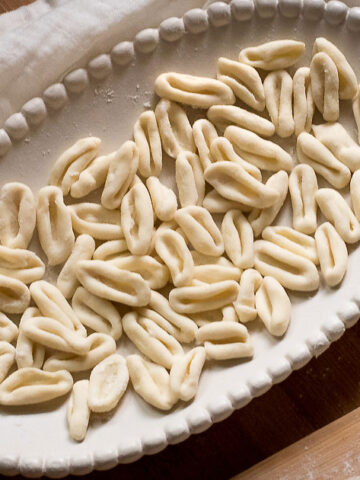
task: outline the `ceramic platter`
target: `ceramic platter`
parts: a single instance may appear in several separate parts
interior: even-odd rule
[[[289,38],[306,41],[307,50],[299,65],[309,63],[313,40],[318,36],[325,36],[343,50],[360,79],[360,8],[349,9],[339,2],[288,0],[235,0],[229,4],[215,3],[206,11],[192,10],[181,19],[170,19],[162,23],[158,29],[148,29],[139,33],[132,42],[123,42],[91,61],[86,67],[71,71],[64,64],[64,76],[60,82],[49,87],[40,98],[29,100],[20,113],[11,116],[0,131],[0,152],[5,154],[0,162],[1,183],[18,180],[29,184],[35,191],[47,183],[51,165],[64,149],[83,136],[94,135],[102,137],[102,152],[111,152],[132,136],[132,127],[139,114],[156,103],[153,93],[154,78],[162,72],[173,71],[212,76],[216,75],[216,60],[220,55],[236,59],[241,48],[270,40]],[[345,278],[339,289],[320,288],[315,294],[292,295],[293,313],[290,327],[284,338],[279,341],[270,336],[258,322],[249,325],[255,348],[253,361],[208,363],[201,379],[198,393],[193,403],[177,405],[170,413],[165,414],[147,405],[129,389],[115,412],[108,417],[93,417],[85,442],[77,444],[69,439],[65,417],[66,401],[29,409],[1,409],[0,472],[9,475],[20,473],[29,476],[61,477],[69,473],[83,474],[95,469],[107,469],[117,464],[135,461],[144,454],[153,454],[172,444],[182,441],[192,434],[206,430],[211,424],[227,417],[236,409],[242,407],[309,361],[312,356],[320,354],[350,326],[356,322],[360,311],[360,249],[353,248],[350,253],[349,267]],[[343,120],[355,136],[355,129],[349,106],[342,102]],[[174,162],[167,159],[163,175],[166,182],[174,175]],[[282,223],[289,222],[290,209],[285,209],[278,220]],[[294,139],[284,145],[289,152],[294,153]],[[118,347],[122,352],[128,348],[123,339]]]

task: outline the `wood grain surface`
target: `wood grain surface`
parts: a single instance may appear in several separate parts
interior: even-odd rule
[[[3,13],[13,10],[14,10],[22,6],[32,3],[35,0],[0,0],[0,14]]]

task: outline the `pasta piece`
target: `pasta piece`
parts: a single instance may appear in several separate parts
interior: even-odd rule
[[[152,205],[150,196],[144,184],[137,182],[124,197],[121,206],[121,224],[128,248],[131,253],[135,255],[145,255],[149,252],[153,235],[154,219]]]
[[[175,214],[175,219],[193,246],[198,252],[211,256],[219,256],[223,254],[224,250],[224,245],[221,233],[220,232],[209,212],[202,207],[196,206],[189,206],[178,210]]]
[[[277,144],[268,140],[263,139],[254,133],[242,128],[233,126],[230,126],[226,128],[224,136],[230,141],[234,148],[236,153],[245,160],[261,169],[277,172],[279,170],[283,170],[290,171],[293,166],[293,160],[290,154],[284,150]]]
[[[21,249],[15,249],[3,246],[0,246],[0,274],[14,278],[28,284],[34,281],[41,279],[45,271],[45,265],[35,253],[29,250]]]
[[[339,95],[340,99],[353,99],[358,91],[357,78],[352,68],[343,54],[335,45],[328,40],[322,37],[318,37],[314,43],[313,50],[313,54],[320,52],[326,53],[334,62],[337,68],[339,79]]]
[[[0,341],[3,341],[11,343],[12,342],[17,338],[18,334],[18,328],[15,323],[8,318],[5,314],[0,312]]]
[[[360,224],[349,206],[341,194],[333,189],[328,188],[318,189],[316,196],[316,200],[319,207],[324,216],[332,223],[339,234],[346,243],[354,243],[360,240]]]
[[[113,354],[100,362],[99,364],[95,366],[90,375],[90,380],[88,400],[88,404],[91,411],[96,412],[109,412],[115,408],[126,391],[129,379],[129,375],[126,360],[124,357],[118,354]]]
[[[78,287],[72,299],[72,307],[75,313],[82,324],[96,332],[109,335],[117,340],[121,337],[122,331],[121,317],[118,311],[112,303],[91,293],[83,287]]]
[[[19,333],[16,344],[16,362],[19,369],[29,367],[41,368],[43,364],[45,356],[45,347],[39,344],[33,342],[30,338],[26,336],[22,328],[29,318],[39,317],[41,314],[37,308],[33,307],[28,307],[22,315],[19,327]]]
[[[215,105],[210,107],[207,113],[209,120],[219,127],[221,130],[225,130],[230,125],[235,125],[246,129],[252,131],[258,135],[271,136],[275,133],[275,127],[273,123],[266,119],[258,115],[248,111],[246,109],[235,106],[225,105]]]
[[[0,405],[17,406],[39,404],[67,394],[72,389],[73,381],[71,374],[67,371],[63,370],[56,372],[46,372],[36,368],[28,367],[14,372],[5,380],[0,384]]]
[[[78,236],[71,254],[58,275],[56,286],[66,298],[71,298],[73,295],[79,283],[76,276],[77,263],[81,260],[90,260],[94,254],[95,248],[95,242],[93,238],[87,234],[83,234]]]
[[[310,132],[315,108],[312,93],[310,79],[310,68],[306,67],[300,67],[295,73],[293,79],[293,106],[295,135],[298,136],[302,131]]]
[[[324,120],[331,122],[336,122],[339,116],[339,78],[336,65],[329,55],[323,52],[315,54],[312,59],[310,67],[310,74],[312,94],[316,106],[323,116]]]
[[[165,368],[146,360],[138,355],[131,355],[127,357],[127,364],[132,385],[137,394],[143,398],[149,404],[161,410],[169,410],[176,403],[176,398],[170,386],[170,377]]]
[[[215,283],[227,280],[239,281],[241,272],[240,268],[236,267],[233,263],[224,257],[215,257],[199,254],[196,250],[191,252],[195,265],[194,269],[193,282],[198,281],[205,283]]]
[[[197,341],[203,343],[207,358],[218,360],[225,360],[237,358],[252,357],[254,350],[246,327],[238,323],[220,321],[222,322],[213,322],[200,328],[197,333]]]
[[[331,151],[334,156],[348,167],[353,173],[360,168],[360,147],[352,138],[344,127],[339,123],[327,123],[320,125],[313,125],[313,131],[316,138]]]
[[[240,203],[229,200],[223,197],[214,189],[209,191],[205,196],[203,202],[203,207],[211,213],[226,213],[230,209],[237,209],[243,212],[251,211],[251,207]]]
[[[239,320],[240,322],[245,323],[255,320],[257,316],[257,312],[255,300],[255,295],[257,291],[261,286],[262,278],[260,274],[256,270],[252,269],[248,269],[243,272],[240,281],[240,286],[238,295],[236,299],[233,304]]]
[[[226,306],[217,310],[205,311],[191,314],[191,318],[196,324],[200,329],[203,326],[216,321],[219,322],[223,320],[224,316],[223,310],[230,306]]]
[[[116,344],[114,339],[108,335],[100,333],[93,333],[86,338],[89,346],[89,352],[80,356],[69,353],[61,352],[50,356],[45,362],[43,367],[44,371],[53,372],[60,370],[66,370],[69,372],[79,372],[92,369],[96,365],[100,363],[103,359],[113,354],[116,350]]]
[[[118,156],[118,151],[115,151],[109,154],[96,157],[80,174],[78,180],[73,183],[71,187],[70,194],[73,198],[80,198],[85,196],[104,185],[108,172],[109,166],[114,157]]]
[[[9,343],[4,341],[0,341],[0,385],[6,377],[15,360],[15,348]]]
[[[231,303],[235,300],[238,294],[239,286],[235,281],[230,280],[209,284],[202,284],[200,285],[175,288],[170,292],[169,299],[170,306],[177,312],[188,314],[206,311],[215,310]]]
[[[110,262],[95,260],[88,261],[84,260],[77,263],[77,277],[81,284],[91,293],[105,299],[131,306],[145,306],[149,302],[150,296],[150,288],[148,284],[139,274],[124,270],[118,268]]]
[[[289,191],[291,200],[293,215],[293,228],[305,234],[311,234],[315,232],[317,225],[317,204],[315,199],[315,195],[318,189],[318,185],[316,175],[313,168],[311,166],[304,164],[300,164],[294,168],[289,177]]]
[[[352,206],[356,217],[360,222],[360,170],[356,170],[352,176],[352,178],[350,184],[350,190]]]
[[[49,265],[57,265],[64,262],[71,253],[75,239],[72,227],[71,216],[71,212],[64,202],[62,192],[59,187],[51,186],[47,186],[40,189],[38,196],[37,215],[37,228],[40,244],[47,257]]]
[[[252,267],[254,262],[254,252],[253,243],[254,237],[252,228],[246,217],[245,217],[240,210],[233,209],[228,211],[225,215],[222,222],[221,229],[226,253],[235,266],[244,269]]]
[[[331,287],[338,285],[343,279],[346,272],[348,260],[348,255],[347,248],[345,243],[331,223],[326,222],[317,228],[315,235],[315,240],[319,258],[321,271],[326,283]]]
[[[174,192],[169,188],[160,182],[160,180],[156,177],[152,176],[146,179],[146,186],[149,192],[151,199],[154,212],[157,218],[162,221],[166,222],[172,220],[178,205],[176,196]]]
[[[258,111],[263,111],[265,107],[265,97],[263,85],[259,74],[256,69],[249,65],[228,59],[229,58],[220,57],[217,64],[218,68],[217,78],[229,86],[240,100],[252,108]]]
[[[157,177],[160,175],[162,168],[162,153],[161,140],[156,118],[154,111],[146,111],[141,114],[134,126],[134,139],[139,152],[139,173],[145,178],[152,176]]]
[[[195,397],[198,387],[200,377],[206,358],[206,353],[204,347],[195,347],[184,355],[176,358],[170,372],[170,383],[171,389],[176,397],[184,401],[188,401]]]
[[[314,238],[308,235],[304,234],[286,226],[267,226],[262,233],[263,239],[271,242],[291,252],[304,257],[310,260],[315,264],[318,264],[319,260]]]
[[[330,150],[323,145],[320,141],[311,135],[303,131],[297,138],[297,156],[300,163],[304,163],[309,165],[314,169],[316,173],[320,175],[333,186],[338,189],[345,187],[349,183],[351,176],[350,170],[333,155]]]
[[[294,132],[295,125],[293,117],[292,108],[293,82],[292,78],[286,70],[278,70],[268,74],[264,81],[264,86],[266,106],[273,124],[274,124],[276,132],[280,137],[286,138],[292,135]]]
[[[73,228],[79,234],[87,234],[98,240],[113,240],[123,238],[124,235],[121,226],[121,216],[119,210],[109,210],[96,203],[85,202],[72,205],[69,206]]]
[[[190,152],[181,152],[176,159],[176,169],[175,173],[176,183],[178,189],[180,205],[184,207],[191,205],[201,205],[205,194],[205,182],[202,167],[198,156]]]
[[[178,104],[162,98],[155,108],[155,114],[160,134],[163,149],[170,157],[175,158],[183,151],[196,152],[193,136],[192,128],[186,113]]]
[[[239,61],[260,69],[269,70],[275,70],[284,69],[294,65],[305,50],[305,44],[299,41],[283,39],[272,41],[253,47],[249,47],[241,50],[239,56]]]
[[[104,187],[101,198],[101,202],[104,207],[110,210],[119,208],[123,198],[133,181],[139,164],[139,152],[135,143],[131,141],[126,141],[117,152],[110,162],[108,171]]]
[[[89,380],[80,380],[74,383],[67,410],[67,422],[68,424],[70,437],[74,440],[79,442],[83,441],[86,435],[90,417],[90,410],[88,405],[89,385]]]
[[[270,276],[276,279],[284,287],[293,290],[306,292],[316,290],[319,286],[319,275],[316,267],[313,262],[304,257],[291,252],[271,242],[264,240],[259,240],[254,243],[255,249],[255,268],[264,276]]]
[[[29,187],[19,182],[12,182],[2,185],[0,197],[0,241],[2,245],[11,248],[19,248],[26,249],[32,238],[36,223],[36,205],[33,193]]]
[[[220,81],[210,78],[172,72],[159,74],[155,81],[155,91],[158,96],[166,98],[173,101],[189,105],[193,107],[206,109],[215,104],[231,104],[235,103],[235,97],[230,87]]]
[[[125,239],[116,240],[108,241],[103,243],[98,247],[96,249],[93,255],[93,260],[102,260],[107,261],[115,259],[118,257],[128,253],[127,245]]]
[[[80,174],[90,163],[96,156],[102,141],[96,137],[87,137],[79,140],[69,148],[58,158],[54,164],[50,175],[49,184],[60,188],[64,196],[65,195],[69,194],[71,187],[79,178]]]
[[[287,330],[291,319],[291,302],[285,290],[277,280],[269,276],[265,276],[259,289],[256,294],[256,309],[259,317],[263,322],[268,331],[275,336],[283,336]]]
[[[189,285],[192,281],[194,270],[194,263],[190,252],[183,237],[175,231],[168,229],[156,233],[155,248],[157,253],[167,266],[171,275],[172,282],[175,286],[179,286]]]
[[[248,218],[254,233],[254,238],[258,237],[267,226],[271,224],[276,218],[286,199],[288,190],[288,176],[286,172],[281,170],[270,177],[266,183],[266,185],[276,190],[280,194],[278,199],[272,206],[262,209],[255,209],[250,212]]]
[[[125,315],[122,320],[124,330],[129,339],[133,342],[138,349],[151,360],[167,369],[171,368],[176,356],[183,354],[183,350],[181,344],[163,328],[163,323],[167,321],[157,313],[143,309],[139,312],[130,312]]]
[[[357,129],[358,135],[358,141],[360,144],[360,94],[358,93],[354,99],[352,103],[352,105],[353,113]]]
[[[199,119],[194,122],[193,127],[193,136],[198,153],[201,164],[204,171],[213,161],[212,156],[210,151],[210,147],[212,143],[218,136],[217,132],[214,126],[211,122],[206,119]]]
[[[164,328],[167,328],[168,333],[171,333],[179,342],[188,343],[194,340],[197,329],[196,324],[189,318],[180,314],[173,310],[166,298],[158,292],[154,291],[151,291],[151,298],[148,307],[152,309],[164,318],[172,327],[171,331],[164,323]]]
[[[29,290],[24,283],[19,280],[0,274],[0,311],[6,313],[20,313],[24,312],[29,305],[30,301],[30,294]]]

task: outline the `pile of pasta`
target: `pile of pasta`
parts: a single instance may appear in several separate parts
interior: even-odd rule
[[[310,67],[293,67],[305,50],[305,43],[281,39],[241,50],[237,61],[219,57],[217,79],[174,73],[163,73],[155,80],[155,91],[160,98],[154,111],[144,111],[135,124],[132,139],[110,154],[98,155],[101,139],[94,137],[82,138],[69,148],[54,162],[48,186],[41,188],[35,201],[33,193],[24,183],[5,183],[0,192],[0,405],[30,405],[51,400],[71,392],[67,417],[71,437],[81,442],[86,434],[91,412],[108,412],[118,405],[130,381],[134,390],[142,399],[158,409],[169,410],[179,401],[189,402],[196,394],[201,373],[207,360],[251,359],[254,349],[246,324],[258,318],[272,336],[283,337],[291,320],[291,304],[287,291],[311,292],[319,288],[321,274],[329,288],[340,284],[346,272],[348,257],[347,245],[360,241],[360,147],[338,120],[340,100],[352,100],[355,121],[360,129],[360,104],[357,79],[345,56],[330,42],[322,37],[315,40]],[[35,228],[49,266],[60,266],[56,285],[44,280],[45,264],[29,247]],[[175,162],[176,193],[166,184],[162,170],[164,153]],[[292,207],[292,226],[273,225],[289,193]],[[273,139],[296,136],[296,160]],[[138,353],[126,355],[116,346],[124,331]],[[187,107],[203,112],[192,126]],[[339,191],[350,185],[352,208]],[[98,190],[100,202],[79,201]],[[6,315],[22,314],[19,327]],[[78,372],[89,372],[89,379],[73,380]],[[318,208],[327,221],[318,223]],[[314,113],[320,117],[320,123],[313,124]],[[319,176],[327,187],[318,188]]]

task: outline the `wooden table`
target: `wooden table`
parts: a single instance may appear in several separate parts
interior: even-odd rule
[[[320,357],[313,360],[301,370],[293,373],[288,379],[242,409],[233,413],[228,419],[211,427],[208,431],[191,437],[181,444],[172,446],[153,456],[147,456],[130,465],[120,465],[108,472],[95,472],[87,476],[88,480],[109,478],[127,480],[159,480],[163,479],[180,480],[202,479],[207,480],[225,480],[237,474],[236,480],[333,480],[345,480],[360,474],[360,407],[360,342],[360,323],[347,332]],[[33,0],[0,0],[0,14],[31,2]],[[330,423],[339,418],[338,422]]]

